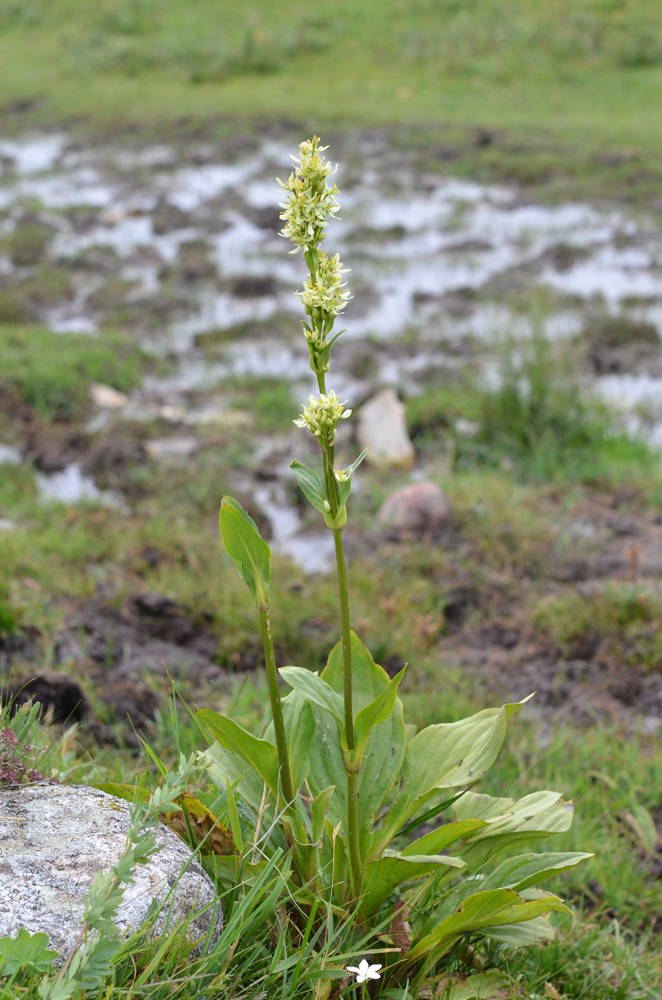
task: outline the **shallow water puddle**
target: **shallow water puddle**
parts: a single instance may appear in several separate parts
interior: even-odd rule
[[[76,504],[88,501],[93,501],[120,509],[125,509],[125,504],[120,495],[111,491],[99,490],[90,476],[84,475],[78,463],[72,463],[60,471],[47,474],[39,473],[35,476],[40,498],[46,502],[57,502],[69,504]]]
[[[20,464],[22,460],[21,452],[16,448],[6,444],[0,443],[0,465],[5,464]]]
[[[307,573],[327,573],[334,564],[335,552],[333,537],[330,531],[316,531],[300,534],[301,520],[296,510],[288,503],[284,488],[280,483],[267,487],[259,488],[254,491],[254,501],[267,518],[271,528],[271,538],[269,544],[272,551],[288,556]]]

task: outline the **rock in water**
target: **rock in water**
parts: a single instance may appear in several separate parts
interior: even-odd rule
[[[400,488],[388,497],[382,505],[378,513],[379,521],[395,534],[410,533],[422,535],[440,530],[449,523],[451,512],[450,503],[445,493],[433,482],[420,482]]]
[[[77,939],[83,916],[83,896],[98,871],[108,872],[124,852],[129,824],[129,803],[90,787],[57,785],[31,785],[16,790],[0,789],[0,936],[15,936],[21,926],[31,933],[46,932],[52,947],[60,952],[60,964]],[[161,849],[144,864],[137,865],[133,882],[126,885],[116,924],[121,933],[135,931],[143,924],[154,901],[161,905],[150,933],[156,936],[189,920],[187,938],[200,943],[194,955],[208,942],[213,945],[222,928],[222,913],[213,884],[184,843],[168,829],[160,826],[154,833]]]
[[[393,389],[386,389],[379,392],[360,408],[358,420],[357,437],[361,448],[369,448],[367,460],[375,465],[392,465],[409,467],[413,464],[415,452],[407,431],[404,408]]]

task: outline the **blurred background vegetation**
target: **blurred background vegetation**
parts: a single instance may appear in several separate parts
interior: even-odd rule
[[[95,4],[69,0],[2,0],[0,7],[0,87],[5,111],[21,106],[46,120],[80,118],[108,125],[130,121],[154,125],[186,116],[205,118],[283,117],[300,122],[372,124],[409,123],[499,127],[539,132],[551,141],[572,141],[584,148],[618,142],[622,158],[645,156],[660,142],[660,117],[655,111],[662,83],[662,28],[657,0],[558,0],[552,5],[533,0],[484,0],[474,5],[455,0],[344,0],[318,7],[295,0],[254,0],[246,5],[214,0],[100,0]]]

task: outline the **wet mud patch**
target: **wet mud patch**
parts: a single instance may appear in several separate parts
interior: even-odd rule
[[[171,679],[184,697],[204,697],[206,702],[220,689],[227,674],[217,663],[219,638],[211,624],[211,616],[197,615],[193,618],[184,607],[160,594],[145,592],[134,594],[121,609],[93,600],[69,616],[64,628],[47,639],[52,652],[51,659],[58,672],[43,671],[46,638],[25,630],[0,640],[0,659],[7,682],[3,687],[3,700],[20,704],[29,700],[41,702],[44,712],[56,723],[79,722],[101,741],[115,742],[118,737],[129,746],[138,746],[133,728],[153,730],[156,715],[171,694]],[[258,662],[254,656],[250,669]]]
[[[535,698],[526,712],[545,722],[547,729],[557,723],[570,722],[579,727],[600,724],[613,724],[651,735],[658,733],[662,727],[662,674],[658,671],[646,673],[636,668],[604,662],[598,655],[593,659],[568,659],[551,652],[544,641],[538,644],[534,640],[515,642],[518,631],[511,627],[505,632],[506,643],[495,643],[490,630],[476,634],[463,634],[443,648],[446,662],[461,669],[464,676],[472,678],[482,689],[503,700],[517,701],[535,692]]]
[[[513,579],[510,588],[503,590],[501,604],[482,603],[480,620],[460,619],[459,627],[451,627],[435,648],[445,663],[456,666],[498,698],[518,700],[535,691],[536,695],[530,711],[550,723],[568,721],[580,726],[613,722],[652,735],[662,728],[662,603],[658,589],[662,574],[662,530],[654,519],[604,513],[591,523],[595,534],[581,557],[570,553],[556,555],[556,570],[536,580]]]
[[[599,375],[608,374],[634,373],[662,377],[662,339],[656,325],[652,322],[634,319],[625,315],[604,315],[590,319],[581,336],[587,345],[587,359],[594,372]]]

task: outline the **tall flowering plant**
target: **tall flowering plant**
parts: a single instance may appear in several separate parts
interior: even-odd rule
[[[284,183],[283,233],[304,256],[308,271],[298,295],[305,312],[303,331],[318,387],[293,423],[315,436],[320,448],[320,465],[316,470],[293,461],[291,467],[303,492],[334,536],[341,634],[321,675],[299,666],[277,667],[269,608],[271,580],[270,551],[249,514],[231,497],[223,497],[219,528],[226,549],[253,596],[259,618],[272,714],[270,727],[258,737],[222,714],[202,709],[196,717],[215,740],[202,760],[226,800],[234,839],[219,870],[232,879],[246,854],[240,818],[254,831],[249,850],[253,872],[275,852],[286,851],[291,861],[289,896],[304,915],[322,902],[364,934],[368,927],[381,932],[385,968],[379,985],[409,978],[419,983],[465,935],[481,935],[514,945],[533,944],[554,935],[548,916],[553,911],[570,912],[559,897],[536,887],[544,880],[576,865],[590,855],[579,853],[522,853],[502,860],[505,850],[569,829],[573,805],[555,791],[540,791],[518,799],[491,797],[472,790],[494,762],[505,737],[506,723],[524,702],[487,709],[459,722],[434,724],[418,732],[405,724],[398,691],[405,669],[391,679],[352,630],[343,536],[352,481],[365,452],[343,469],[335,468],[335,430],[352,412],[326,384],[333,345],[342,332],[333,329],[350,296],[340,259],[321,248],[338,208],[334,171],[317,136],[300,145],[293,172]],[[278,674],[290,692],[282,696]]]

